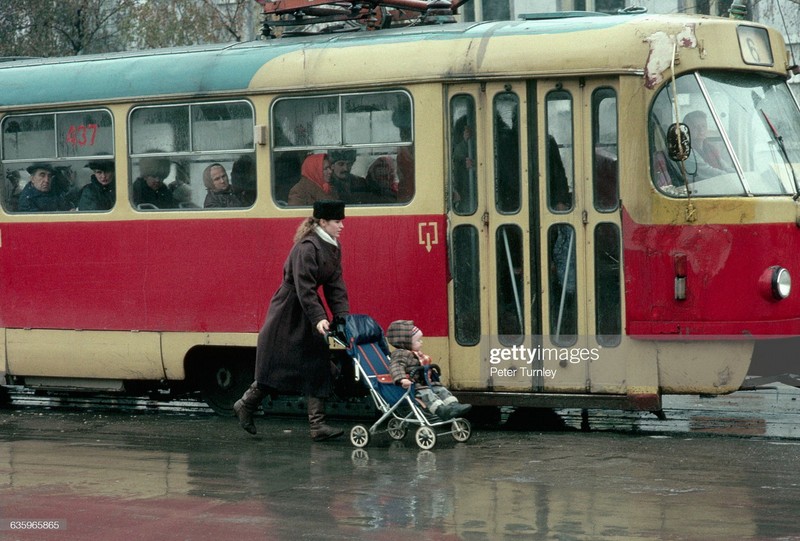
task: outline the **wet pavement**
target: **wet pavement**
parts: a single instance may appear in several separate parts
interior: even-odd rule
[[[504,427],[474,428],[471,440],[458,444],[445,435],[432,451],[420,451],[409,434],[401,443],[380,435],[365,450],[355,450],[346,438],[326,443],[311,443],[304,419],[258,418],[259,436],[245,434],[233,418],[215,416],[207,408],[190,403],[154,408],[150,405],[113,408],[96,404],[80,407],[20,401],[0,412],[0,539],[267,540],[423,539],[438,540],[551,539],[566,540],[624,539],[715,540],[762,539],[800,540],[800,390],[779,385],[756,391],[741,391],[725,397],[664,397],[666,422],[646,413],[589,411],[589,432],[579,411],[562,411],[560,431],[523,426],[532,419],[518,415]],[[333,422],[345,429],[355,422],[342,420]]]

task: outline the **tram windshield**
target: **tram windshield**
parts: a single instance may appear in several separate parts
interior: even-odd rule
[[[783,80],[753,74],[710,72],[683,75],[662,89],[656,99],[650,114],[649,128],[653,182],[660,191],[673,197],[700,196],[734,196],[800,194],[800,112],[788,86]],[[667,133],[674,123],[680,123],[689,136],[688,154],[682,162],[670,157]]]

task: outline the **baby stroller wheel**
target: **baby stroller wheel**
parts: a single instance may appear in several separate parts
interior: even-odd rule
[[[407,432],[407,429],[404,421],[396,418],[393,418],[388,421],[387,426],[387,430],[390,437],[395,440],[402,440],[405,436]]]
[[[355,447],[362,448],[367,446],[369,442],[370,436],[368,429],[362,425],[355,425],[350,432],[350,441]]]
[[[459,442],[466,442],[470,438],[471,434],[471,426],[468,420],[462,418],[452,421],[452,435],[455,440]]]
[[[431,427],[427,426],[420,426],[417,430],[415,435],[415,439],[417,444],[420,448],[424,450],[428,450],[434,447],[436,443],[436,435],[434,431]]]

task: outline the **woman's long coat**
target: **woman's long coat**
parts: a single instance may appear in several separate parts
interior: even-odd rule
[[[256,379],[260,387],[280,392],[297,393],[323,398],[330,394],[332,387],[332,376],[327,342],[316,329],[317,322],[328,318],[320,297],[319,288],[321,287],[328,305],[335,317],[349,314],[349,303],[342,275],[340,248],[323,240],[315,233],[311,233],[295,244],[285,262],[282,284],[272,298],[264,325],[259,333],[257,348]]]

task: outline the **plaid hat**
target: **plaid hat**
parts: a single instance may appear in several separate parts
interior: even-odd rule
[[[386,337],[389,343],[394,347],[400,349],[411,349],[411,340],[414,335],[419,332],[419,328],[415,326],[413,320],[396,320],[389,325],[387,329]]]

